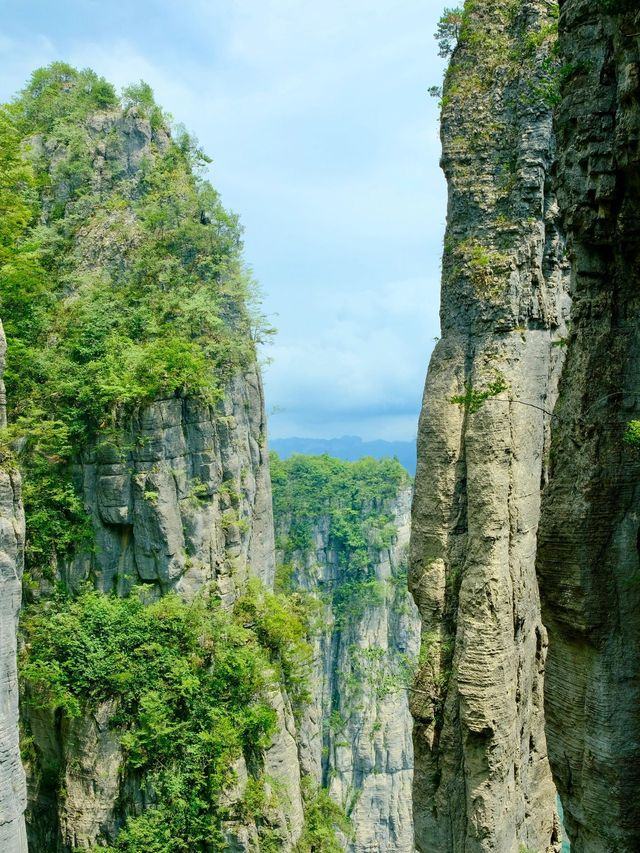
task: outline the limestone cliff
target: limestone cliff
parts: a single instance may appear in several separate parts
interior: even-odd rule
[[[36,183],[29,201],[39,215],[30,232],[31,265],[27,282],[7,283],[3,298],[11,313],[13,403],[27,507],[27,606],[23,618],[23,744],[27,756],[29,849],[34,853],[108,846],[135,851],[157,839],[202,849],[203,839],[240,851],[258,849],[263,839],[289,850],[303,829],[303,806],[293,717],[275,646],[261,646],[253,626],[232,614],[253,576],[267,595],[274,579],[274,543],[264,404],[246,293],[251,286],[242,267],[240,233],[235,217],[222,209],[216,192],[196,174],[205,159],[193,139],[171,128],[143,83],[119,99],[107,82],[59,63],[36,73],[12,109]],[[6,735],[12,798],[2,801],[2,831],[21,818],[25,784],[18,758],[14,628],[21,591],[19,479],[7,473],[2,490],[6,530],[3,534],[3,655],[3,684],[3,751]],[[206,688],[212,697],[200,708],[198,696]]]
[[[552,175],[554,147],[550,107],[554,94],[556,69],[551,47],[555,40],[554,5],[544,0],[491,0],[466,3],[442,95],[443,167],[450,187],[442,282],[441,337],[431,358],[420,421],[411,547],[410,586],[423,619],[422,664],[412,696],[415,757],[414,810],[417,848],[432,853],[557,849],[558,829],[544,728],[543,693],[547,635],[541,619],[535,564],[540,505],[540,484],[546,472],[549,429],[566,333],[568,268]]]
[[[538,562],[544,621],[550,637],[545,689],[548,745],[553,772],[564,805],[567,830],[575,853],[640,850],[640,582],[638,536],[640,459],[635,444],[622,440],[629,423],[638,419],[640,251],[640,13],[635,2],[597,3],[586,0],[567,0],[561,4],[560,48],[567,74],[556,116],[558,144],[557,186],[571,265],[572,324],[552,433],[550,482],[544,493]]]
[[[425,850],[516,850],[519,842],[538,851],[557,841],[551,820],[551,789],[545,755],[545,740],[573,851],[634,851],[640,846],[638,799],[640,781],[638,519],[638,336],[640,73],[640,13],[635,2],[561,1],[558,49],[550,48],[555,36],[553,3],[517,2],[467,3],[461,19],[450,18],[443,43],[458,37],[443,92],[443,161],[450,189],[442,300],[443,335],[430,365],[421,424],[413,522],[411,584],[425,623],[422,670],[412,706],[417,719],[415,813],[418,847]],[[540,624],[534,562],[541,596],[544,628]],[[540,701],[544,677],[545,730]]]
[[[411,799],[413,761],[407,689],[417,658],[419,619],[406,590],[406,577],[411,488],[399,465],[368,460],[358,463],[343,463],[325,458],[294,457],[290,461],[273,463],[275,525],[278,545],[279,577],[294,590],[308,595],[319,604],[313,640],[314,660],[310,689],[311,699],[300,721],[299,750],[302,771],[327,788],[334,800],[344,808],[352,824],[352,838],[345,840],[345,849],[358,853],[410,853],[414,850]],[[382,479],[381,488],[364,497],[361,487],[375,470]]]
[[[268,587],[273,585],[274,559],[270,485],[266,452],[266,428],[261,380],[255,366],[226,385],[222,402],[213,408],[192,400],[174,398],[155,402],[130,421],[119,436],[89,448],[74,468],[95,533],[95,545],[88,552],[76,554],[62,572],[72,589],[90,577],[100,589],[125,594],[142,581],[160,593],[175,588],[186,600],[214,581],[221,599],[230,606],[250,575],[261,578]]]
[[[9,853],[26,853],[27,847],[24,817],[26,802],[25,776],[21,761],[18,739],[18,689],[16,665],[17,624],[21,598],[21,584],[24,555],[24,516],[21,499],[21,484],[20,477],[12,462],[5,458],[0,461],[0,718],[0,849]],[[4,372],[6,345],[4,333],[0,322],[0,427],[6,427],[6,401],[2,376]]]
[[[61,566],[60,575],[75,587],[88,578],[101,590],[125,595],[136,584],[144,583],[152,597],[175,589],[186,602],[211,584],[228,607],[243,593],[250,574],[272,585],[274,560],[270,486],[264,439],[264,412],[259,375],[254,371],[233,381],[218,408],[204,407],[195,401],[173,399],[154,403],[142,411],[122,434],[122,444],[88,451],[86,461],[77,463],[78,483],[82,483],[83,501],[92,521],[97,547]],[[24,715],[35,753],[30,775],[28,823],[32,851],[91,847],[116,836],[126,812],[143,808],[148,796],[137,790],[138,781],[123,774],[123,752],[119,736],[110,723],[117,707],[109,699],[78,719],[62,720],[58,715],[24,706]],[[286,793],[287,808],[275,816],[283,831],[283,849],[287,849],[286,839],[298,836],[303,820],[295,731],[287,698],[276,691],[272,698],[278,714],[278,731],[265,755],[265,771]],[[238,850],[252,849],[258,835],[247,822],[232,821],[228,836]],[[63,795],[48,782],[53,767],[64,777]],[[242,781],[247,775],[242,761],[236,769]],[[244,793],[241,783],[236,799]]]

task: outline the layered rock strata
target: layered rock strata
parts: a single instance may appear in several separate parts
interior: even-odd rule
[[[18,615],[21,601],[21,584],[24,556],[24,514],[22,509],[20,477],[10,460],[5,459],[0,462],[0,849],[9,853],[26,853],[27,847],[24,816],[26,805],[25,776],[20,757],[18,714],[18,689],[16,659]],[[4,332],[0,322],[0,427],[6,427],[6,403],[3,378],[6,349]]]
[[[559,830],[544,730],[543,694],[547,633],[542,623],[535,569],[541,483],[546,473],[550,419],[564,352],[568,270],[552,178],[554,147],[550,107],[556,80],[552,46],[555,40],[554,7],[545,0],[467,2],[461,30],[444,83],[442,117],[443,166],[449,185],[448,219],[443,264],[441,336],[430,363],[418,433],[418,465],[413,510],[410,585],[422,618],[422,664],[412,696],[415,757],[414,814],[417,849],[434,853],[557,849]]]
[[[95,548],[77,555],[63,572],[72,589],[90,577],[102,591],[126,595],[134,584],[146,583],[160,594],[174,588],[187,600],[213,581],[224,604],[231,605],[251,574],[272,587],[274,576],[274,543],[262,384],[256,367],[226,385],[222,403],[211,407],[194,400],[175,398],[159,401],[145,408],[116,440],[99,443],[88,450],[74,472],[95,532]]]
[[[547,732],[551,765],[564,807],[566,827],[575,853],[640,850],[640,574],[638,522],[640,511],[640,459],[635,445],[622,440],[630,422],[639,419],[640,331],[640,13],[635,2],[595,3],[588,0],[567,0],[561,4],[560,44],[566,79],[556,117],[558,144],[557,185],[571,264],[572,323],[553,429],[550,482],[544,493],[537,566],[543,605],[543,616],[550,638],[545,687]]]

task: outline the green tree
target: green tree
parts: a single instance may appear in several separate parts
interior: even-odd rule
[[[296,853],[342,853],[344,847],[340,839],[340,834],[349,838],[353,832],[350,820],[336,802],[332,800],[327,790],[316,786],[311,777],[305,776],[302,781],[305,811],[305,821],[301,836],[296,847]]]
[[[125,771],[136,770],[143,786],[152,789],[157,802],[140,815],[130,817],[111,850],[123,853],[140,853],[224,850],[221,822],[232,815],[221,804],[221,793],[234,782],[233,764],[243,754],[252,767],[275,732],[276,716],[266,696],[278,680],[273,665],[274,648],[280,660],[291,659],[290,645],[302,642],[295,629],[297,616],[284,614],[285,603],[277,602],[281,612],[275,619],[266,612],[256,629],[242,624],[246,608],[236,615],[225,613],[215,600],[202,597],[187,605],[172,593],[149,605],[137,593],[125,599],[86,590],[74,599],[61,595],[26,609],[22,619],[25,644],[19,662],[28,702],[37,708],[46,708],[70,718],[89,713],[99,702],[114,700],[113,726],[120,735],[125,757]],[[254,819],[263,818],[254,801]]]
[[[452,54],[459,40],[463,23],[463,11],[461,7],[447,7],[439,19],[436,32],[434,36],[438,44],[440,57],[447,58]]]

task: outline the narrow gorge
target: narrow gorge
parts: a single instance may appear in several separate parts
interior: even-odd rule
[[[205,176],[210,160],[195,139],[161,110],[145,82],[116,90],[96,73],[57,62],[35,71],[23,90],[0,110],[0,737],[0,853],[192,853],[341,853],[561,853],[635,853],[640,847],[640,343],[640,9],[634,0],[470,0],[443,13],[436,38],[449,66],[438,94],[448,205],[442,265],[441,330],[429,366],[420,418],[415,482],[398,461],[269,454],[259,347],[270,334],[243,251],[242,228]]]
[[[406,587],[411,479],[397,461],[350,463],[302,457],[297,466],[274,459],[276,552],[262,382],[256,360],[256,342],[263,332],[260,317],[251,311],[254,285],[241,257],[241,228],[199,172],[207,159],[191,136],[172,128],[145,83],[126,89],[121,100],[101,77],[59,63],[39,71],[4,115],[3,139],[13,173],[8,200],[15,212],[3,261],[3,314],[10,342],[7,370],[9,417],[4,453],[3,603],[7,636],[3,646],[2,850],[32,851],[255,850],[412,850],[412,742],[407,696],[418,650],[418,617]],[[25,558],[18,658],[21,672],[20,764],[15,630]],[[25,476],[26,542],[18,466]]]

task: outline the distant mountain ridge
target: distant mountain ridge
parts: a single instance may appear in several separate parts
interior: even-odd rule
[[[293,437],[274,439],[270,439],[270,447],[278,453],[284,460],[294,454],[317,455],[326,454],[347,461],[355,461],[367,455],[378,459],[388,457],[396,457],[413,477],[416,469],[416,441],[389,441],[383,440],[363,441],[359,436],[343,436],[339,438],[326,439]]]

